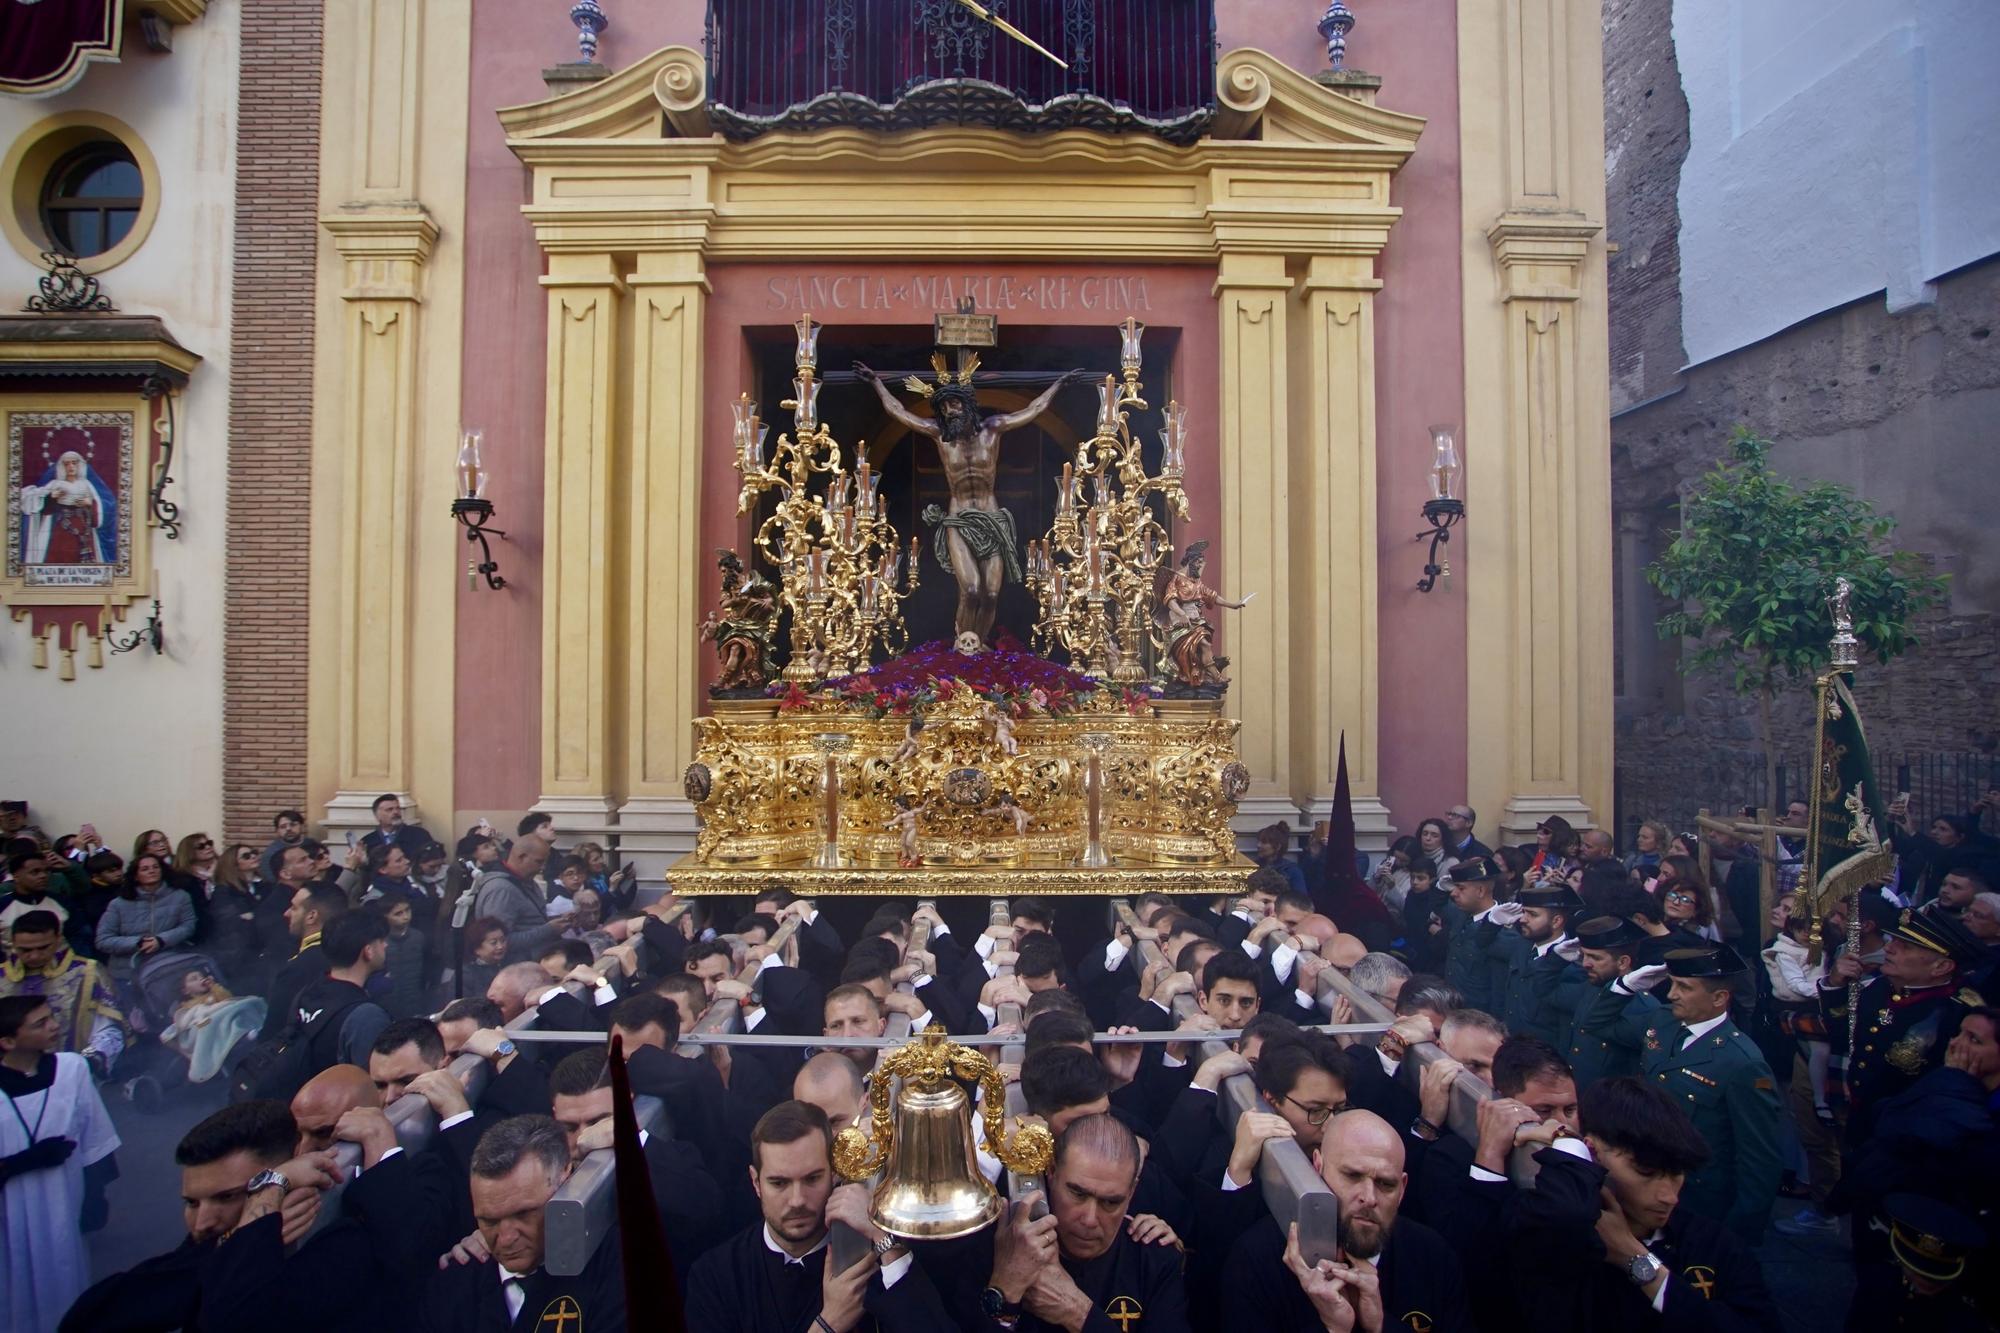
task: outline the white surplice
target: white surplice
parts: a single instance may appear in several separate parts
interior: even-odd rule
[[[9,1333],[51,1333],[89,1282],[89,1258],[80,1229],[84,1168],[115,1152],[120,1142],[82,1055],[58,1053],[55,1079],[49,1088],[15,1099],[0,1098],[0,1157],[26,1150],[31,1130],[36,1141],[68,1137],[78,1148],[61,1165],[12,1178],[0,1187],[0,1266],[4,1266],[5,1280],[0,1286],[0,1310]]]

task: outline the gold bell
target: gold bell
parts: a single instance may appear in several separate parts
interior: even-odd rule
[[[950,1239],[977,1232],[997,1220],[1001,1207],[1000,1197],[979,1168],[973,1142],[969,1098],[955,1082],[927,1090],[907,1081],[897,1094],[894,1131],[881,1184],[873,1195],[869,1218],[886,1233],[910,1239]]]
[[[950,1239],[975,1233],[996,1221],[1003,1205],[979,1168],[972,1138],[971,1100],[958,1080],[975,1081],[984,1091],[983,1117],[987,1150],[1014,1171],[1033,1175],[1048,1169],[1054,1142],[1045,1126],[1019,1125],[1011,1136],[1002,1134],[1004,1082],[990,1060],[970,1048],[946,1041],[943,1027],[933,1025],[922,1037],[881,1060],[872,1079],[870,1128],[851,1126],[841,1131],[834,1145],[834,1166],[847,1180],[862,1180],[882,1170],[883,1178],[871,1199],[870,1218],[883,1232],[907,1239]],[[889,1092],[899,1079],[892,1116]]]

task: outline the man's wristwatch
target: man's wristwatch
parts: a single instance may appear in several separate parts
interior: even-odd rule
[[[504,1059],[515,1054],[518,1049],[510,1038],[502,1038],[495,1046],[490,1058],[494,1060]]]
[[[983,1312],[990,1318],[1010,1327],[1019,1319],[1023,1308],[1021,1302],[1009,1302],[1002,1291],[996,1287],[990,1286],[981,1291],[981,1303]]]
[[[1409,1131],[1412,1136],[1422,1141],[1429,1142],[1436,1142],[1441,1136],[1441,1128],[1420,1114],[1410,1125]]]
[[[282,1193],[288,1193],[290,1189],[289,1179],[276,1169],[265,1169],[252,1176],[246,1186],[246,1195],[252,1195],[275,1186]]]
[[[883,1239],[873,1243],[871,1248],[878,1259],[885,1259],[890,1252],[904,1245],[904,1241],[897,1237],[885,1235]]]
[[[1636,1286],[1643,1287],[1650,1283],[1662,1268],[1661,1262],[1649,1253],[1642,1253],[1631,1258],[1627,1265],[1627,1273]]]

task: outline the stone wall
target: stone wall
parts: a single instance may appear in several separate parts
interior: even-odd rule
[[[1904,754],[1978,754],[2000,763],[2000,551],[1989,516],[1995,484],[1990,424],[2000,417],[2000,359],[1991,332],[2000,304],[2000,257],[1940,279],[1935,303],[1892,315],[1878,296],[1832,312],[1726,357],[1687,370],[1680,391],[1613,418],[1614,505],[1636,532],[1618,548],[1621,564],[1644,563],[1664,544],[1680,490],[1714,463],[1735,424],[1746,424],[1775,441],[1774,463],[1791,474],[1847,483],[1899,520],[1896,543],[1921,553],[1952,580],[1947,604],[1919,619],[1917,649],[1886,665],[1863,665],[1856,691],[1883,782],[1896,782],[1890,767]],[[1680,822],[1696,808],[1754,800],[1761,781],[1754,703],[1731,695],[1725,679],[1697,677],[1679,683],[1678,704],[1659,678],[1672,670],[1675,649],[1652,638],[1649,627],[1659,608],[1621,577],[1620,644],[1631,669],[1617,732],[1622,811],[1654,810]],[[1773,720],[1780,756],[1801,756],[1809,746],[1810,705],[1804,689],[1781,701]],[[1945,784],[1958,791],[1979,776]]]
[[[1688,106],[1682,90],[1671,27],[1671,7],[1654,0],[1604,0],[1607,232],[1616,249],[1609,262],[1611,401],[1614,414],[1673,387],[1685,360],[1681,337],[1679,177],[1688,149]]]

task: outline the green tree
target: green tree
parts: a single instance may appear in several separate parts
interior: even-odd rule
[[[1775,794],[1777,757],[1772,731],[1773,702],[1780,691],[1808,685],[1825,665],[1834,628],[1828,602],[1836,577],[1845,575],[1853,586],[1851,610],[1856,638],[1880,662],[1916,646],[1908,621],[1943,598],[1946,579],[1929,573],[1920,555],[1888,546],[1896,521],[1844,486],[1823,482],[1800,485],[1770,470],[1768,441],[1739,426],[1731,441],[1731,456],[1701,478],[1683,501],[1681,532],[1646,573],[1656,590],[1682,605],[1658,621],[1659,636],[1691,641],[1680,665],[1684,675],[1711,668],[1729,670],[1734,693],[1757,698],[1759,736],[1765,752],[1767,800]]]

